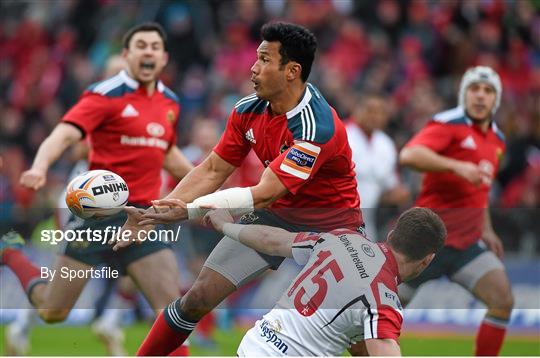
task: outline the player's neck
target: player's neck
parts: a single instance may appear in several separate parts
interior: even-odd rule
[[[291,110],[295,107],[300,103],[302,99],[308,83],[301,82],[298,84],[294,84],[289,87],[278,95],[275,99],[270,100],[270,108],[274,115],[279,115],[284,114]]]
[[[152,96],[156,89],[157,85],[157,81],[154,81],[146,83],[140,82],[139,82],[141,87],[145,90],[146,93],[149,97]]]
[[[414,274],[414,270],[413,266],[410,261],[408,261],[406,257],[402,254],[393,249],[389,246],[390,249],[395,259],[397,264],[399,277],[398,277],[401,282],[411,279]]]

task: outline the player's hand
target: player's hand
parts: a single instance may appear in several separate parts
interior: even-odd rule
[[[489,183],[491,180],[491,174],[487,171],[479,166],[473,163],[465,161],[460,161],[455,164],[453,169],[453,173],[465,179],[471,183],[477,186],[483,183]]]
[[[46,182],[46,175],[48,171],[34,168],[32,168],[24,172],[23,172],[20,178],[20,184],[25,187],[30,189],[37,190],[44,186]]]
[[[146,233],[154,228],[154,225],[139,225],[139,223],[142,219],[142,215],[148,210],[153,210],[152,208],[146,209],[141,209],[129,206],[124,209],[128,216],[126,221],[119,235],[111,239],[108,243],[113,246],[114,251],[127,247],[134,242],[142,242],[146,237]],[[125,234],[129,232],[129,235]]]
[[[499,237],[493,230],[489,230],[482,233],[482,241],[486,244],[487,248],[491,251],[501,260],[503,259],[504,251],[504,250],[501,239]]]
[[[217,209],[209,211],[204,217],[203,221],[206,225],[211,226],[217,231],[222,232],[224,224],[229,223],[235,223],[233,218],[227,209]]]
[[[139,225],[152,225],[173,223],[187,219],[188,217],[187,204],[178,199],[162,199],[152,201],[152,206],[153,210],[147,210],[142,216]]]

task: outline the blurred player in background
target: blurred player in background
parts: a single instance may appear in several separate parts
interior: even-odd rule
[[[346,125],[347,133],[352,152],[352,157],[354,162],[359,194],[362,199],[361,206],[368,236],[373,240],[378,241],[378,234],[376,218],[377,208],[382,205],[406,205],[410,199],[410,194],[408,189],[400,183],[397,171],[397,163],[398,155],[393,141],[384,131],[390,116],[388,100],[379,95],[364,95],[357,103],[353,111],[351,120]]]
[[[29,340],[30,329],[36,322],[37,312],[29,307],[24,309],[19,309],[16,316],[15,320],[9,324],[5,331],[6,345],[6,351],[7,355],[27,355],[30,347]],[[94,325],[96,334],[101,337],[106,337],[106,344],[109,355],[125,355],[125,351],[123,347],[123,335],[117,324],[113,326],[110,316],[106,321],[108,325],[100,324]],[[78,175],[84,172],[88,171],[88,161],[89,147],[86,139],[72,145],[70,149],[70,158],[75,163],[68,177],[67,183]],[[65,191],[58,199],[58,207],[55,213],[55,221],[56,227],[63,230],[66,226],[73,214],[68,210],[65,201]],[[127,63],[121,55],[114,55],[109,58],[105,66],[103,74],[103,78],[108,78],[127,68]],[[130,278],[122,278],[128,280]]]
[[[233,219],[226,210],[215,210],[207,214],[206,220],[210,222],[216,230],[262,253],[292,258],[304,267],[272,309],[247,332],[239,346],[237,354],[243,356],[339,356],[353,344],[362,345],[367,355],[400,356],[399,339],[404,314],[397,293],[397,284],[415,277],[426,268],[444,244],[446,229],[440,218],[428,208],[412,208],[401,215],[385,243],[374,243],[358,232],[342,229],[325,234],[309,232],[294,233],[278,228],[261,225],[242,225],[233,223]],[[316,291],[310,290],[314,282],[318,286]]]
[[[400,163],[426,173],[423,179],[422,186],[416,205],[431,208],[439,214],[445,223],[448,231],[448,239],[445,247],[430,266],[416,279],[400,287],[400,297],[408,302],[418,287],[425,282],[445,275],[465,288],[486,305],[488,310],[476,337],[475,354],[493,356],[499,354],[513,307],[513,298],[509,281],[502,263],[503,247],[500,239],[493,230],[489,213],[488,195],[505,149],[504,137],[493,120],[501,100],[502,86],[498,74],[488,67],[478,66],[468,70],[461,80],[458,107],[435,115],[425,128],[410,140],[400,154]]]
[[[308,231],[328,231],[344,227],[354,231],[361,230],[362,221],[351,155],[344,126],[334,110],[315,87],[307,82],[317,46],[315,37],[309,30],[297,25],[282,23],[271,23],[263,26],[261,32],[262,41],[257,51],[257,60],[250,70],[255,93],[242,99],[235,105],[220,141],[208,158],[185,177],[165,200],[154,202],[155,207],[146,211],[133,209],[124,228],[135,232],[151,229],[153,224],[200,218],[208,211],[198,208],[204,204],[212,204],[221,207],[239,208],[238,214],[245,213],[244,222],[281,227],[293,232]],[[239,287],[259,276],[268,269],[279,267],[284,258],[263,255],[225,236],[211,253],[193,286],[183,298],[175,301],[160,315],[138,351],[138,355],[161,355],[176,354],[175,350],[191,333],[199,320]],[[241,163],[252,149],[266,168],[258,184],[251,187],[237,187],[215,192]],[[130,241],[118,241],[114,249],[130,246]],[[189,211],[184,203],[178,208],[176,198],[189,205]],[[255,210],[272,206],[270,210]],[[174,202],[175,207],[165,207]]]
[[[176,146],[176,126],[180,110],[177,96],[157,78],[168,61],[165,33],[158,23],[146,23],[130,29],[124,38],[122,55],[129,67],[108,79],[90,86],[73,108],[67,112],[61,122],[39,148],[31,169],[21,175],[21,185],[37,190],[45,185],[48,169],[67,148],[87,136],[90,144],[89,169],[105,169],[113,171],[124,178],[130,189],[129,202],[136,206],[148,206],[152,200],[159,197],[160,173],[162,167],[178,178],[185,176],[192,167]],[[132,277],[148,300],[153,309],[158,312],[179,294],[180,288],[178,267],[174,256],[166,242],[148,242],[119,253],[113,253],[110,247],[97,242],[71,242],[66,245],[65,250],[56,260],[55,269],[66,267],[71,270],[85,270],[97,265],[117,263],[121,272]],[[19,250],[23,242],[16,234],[12,233],[4,236],[0,242],[1,262],[11,268],[19,279],[31,302],[38,310],[40,317],[48,323],[59,322],[65,320],[89,278],[79,278],[69,281],[58,276],[50,283],[40,278],[40,271]],[[103,230],[108,226],[120,226],[125,220],[125,213],[100,220],[75,220],[69,223],[71,229],[82,229]]]

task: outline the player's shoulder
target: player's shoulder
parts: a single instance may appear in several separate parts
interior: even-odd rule
[[[236,113],[241,115],[244,114],[262,114],[266,109],[268,105],[268,101],[261,99],[254,93],[240,99],[235,105],[234,108]]]
[[[160,81],[158,81],[157,86],[158,91],[163,94],[163,96],[173,101],[178,105],[180,104],[180,100],[178,96],[177,96],[175,92],[165,85]]]
[[[493,121],[491,125],[491,129],[495,134],[500,141],[504,144],[506,143],[506,138],[504,134],[499,128],[495,122]]]
[[[468,118],[463,108],[459,106],[436,114],[432,117],[432,122],[440,124],[449,125],[471,125],[472,123],[471,119]]]
[[[134,92],[138,87],[138,82],[127,75],[126,71],[122,70],[117,74],[113,76],[98,82],[91,84],[87,89],[87,93],[96,94],[107,97],[120,97],[128,93]]]
[[[308,83],[303,97],[300,103],[294,108],[286,114],[288,123],[288,127],[292,134],[295,140],[308,141],[321,144],[328,142],[333,136],[335,132],[334,113],[330,106],[315,86]]]

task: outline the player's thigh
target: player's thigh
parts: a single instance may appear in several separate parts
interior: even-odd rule
[[[475,244],[465,250],[461,251],[454,261],[454,267],[448,278],[459,284],[470,292],[472,292],[479,281],[491,271],[497,270],[500,271],[504,271],[504,267],[501,261],[490,251],[478,244]]]
[[[211,253],[204,264],[204,268],[211,269],[225,278],[237,288],[259,276],[269,268],[270,264],[254,250],[237,241],[225,236],[216,246]],[[200,274],[197,280],[205,278]]]
[[[177,262],[173,252],[169,249],[162,249],[138,259],[127,266],[127,272],[141,290],[149,302],[153,309],[157,311],[163,309],[168,304],[180,295],[180,275]]]
[[[491,270],[486,273],[477,281],[472,290],[472,293],[492,311],[500,311],[504,316],[504,312],[510,312],[514,303],[509,279],[504,269],[499,268]]]
[[[63,255],[57,257],[54,267],[56,273],[54,278],[44,289],[41,302],[37,302],[37,305],[40,310],[40,315],[51,316],[58,316],[67,315],[75,304],[85,286],[89,278],[88,271],[92,266]]]

